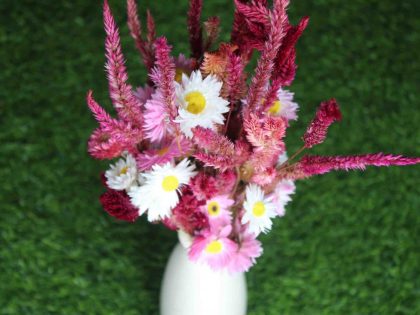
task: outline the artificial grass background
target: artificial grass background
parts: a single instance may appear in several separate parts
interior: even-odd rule
[[[152,226],[143,219],[133,224],[116,222],[101,210],[98,199],[103,190],[98,175],[108,165],[90,159],[86,152],[86,141],[95,124],[85,104],[86,91],[92,87],[99,102],[110,108],[104,71],[101,1],[65,0],[57,1],[1,0],[0,5],[0,270],[0,314],[158,314],[158,292],[165,262],[176,240],[176,235],[160,226]],[[369,169],[364,173],[336,173],[297,183],[297,192],[286,216],[276,222],[272,232],[263,238],[265,253],[248,275],[250,315],[303,314],[420,314],[420,208],[419,167],[383,169]],[[298,46],[298,75],[292,88],[301,107],[299,120],[288,132],[289,153],[300,147],[300,138],[320,101],[335,96],[342,106],[344,121],[331,127],[329,139],[315,151],[321,154],[365,153],[379,151],[419,155],[419,84],[420,62],[418,58],[419,32],[419,1],[365,0],[344,1],[336,0],[295,1],[289,9],[293,22],[303,15],[311,15],[310,24]],[[140,1],[141,16],[145,16],[145,7],[150,7],[156,19],[159,36],[165,33],[177,52],[188,50],[185,20],[187,1]],[[122,40],[132,84],[143,84],[146,77],[125,25],[125,2],[114,0],[111,5],[122,32]],[[218,15],[222,16],[223,38],[227,40],[232,18],[232,2],[227,0],[205,0],[205,16]]]

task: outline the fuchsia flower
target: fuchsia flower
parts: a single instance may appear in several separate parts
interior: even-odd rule
[[[231,232],[232,227],[228,225],[218,232],[211,230],[205,230],[195,237],[188,253],[190,260],[201,263],[205,263],[215,270],[220,270],[228,266],[234,253],[237,251],[237,244],[228,237]]]
[[[234,200],[230,199],[229,196],[223,195],[219,196],[216,196],[206,201],[206,203],[202,209],[204,213],[208,216],[210,226],[216,228],[221,226],[225,226],[230,224],[232,217],[230,207],[234,204]]]
[[[257,235],[270,231],[273,219],[285,215],[285,208],[295,191],[295,181],[334,170],[363,169],[368,166],[412,165],[420,163],[420,159],[379,153],[348,156],[299,156],[302,152],[324,142],[331,124],[342,119],[338,103],[332,99],[321,104],[303,137],[303,147],[287,158],[285,138],[290,120],[297,119],[298,104],[293,100],[294,94],[284,88],[293,82],[296,72],[296,43],[307,26],[309,18],[304,16],[297,25],[291,25],[286,12],[290,0],[235,0],[235,13],[230,41],[215,45],[220,28],[220,20],[216,17],[208,18],[203,27],[200,20],[203,0],[190,0],[187,22],[191,49],[191,60],[181,53],[178,57],[171,56],[172,48],[165,37],[156,38],[156,27],[151,13],[147,11],[146,34],[142,29],[135,0],[127,0],[128,27],[148,72],[147,85],[134,90],[129,83],[118,29],[106,0],[104,4],[105,48],[106,68],[110,97],[116,113],[114,117],[95,101],[90,90],[87,96],[87,104],[99,126],[93,132],[88,142],[88,152],[96,159],[124,158],[113,162],[103,178],[107,191],[99,198],[104,210],[119,220],[134,221],[145,211],[149,221],[160,222],[192,241],[188,255],[192,261],[208,264],[212,269],[239,272],[248,271],[263,251]],[[259,51],[259,58],[253,76],[247,72],[255,50]]]
[[[238,272],[245,272],[249,270],[255,263],[257,258],[262,255],[263,249],[261,244],[253,233],[248,232],[246,226],[242,226],[240,229],[239,244],[236,252],[234,252],[229,263],[228,270],[233,273]]]

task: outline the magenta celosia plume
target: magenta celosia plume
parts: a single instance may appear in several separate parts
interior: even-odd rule
[[[296,72],[296,43],[308,25],[309,17],[303,17],[297,25],[292,25],[287,15],[289,0],[272,0],[272,7],[267,0],[234,0],[235,5],[231,41],[217,44],[220,31],[220,18],[212,16],[202,23],[201,18],[203,0],[190,0],[187,21],[191,51],[189,58],[184,55],[171,56],[172,48],[165,37],[156,35],[155,21],[147,10],[146,32],[143,31],[135,0],[127,0],[128,26],[136,47],[148,72],[145,86],[134,88],[129,84],[117,26],[106,0],[103,7],[105,34],[105,65],[110,97],[116,113],[114,118],[95,101],[91,90],[87,96],[87,104],[99,126],[93,132],[88,142],[88,152],[96,159],[116,159],[102,177],[107,190],[100,198],[103,209],[118,220],[133,221],[145,215],[150,222],[160,222],[189,241],[188,254],[191,260],[209,265],[212,269],[239,272],[248,271],[263,251],[258,236],[271,230],[273,218],[284,216],[286,207],[295,191],[295,181],[335,170],[362,170],[369,166],[411,165],[420,163],[420,159],[380,153],[349,156],[319,156],[306,154],[300,158],[300,154],[324,142],[331,124],[342,119],[336,99],[322,102],[302,138],[302,148],[288,156],[285,140],[287,128],[297,118],[298,104],[293,100],[294,94],[285,88],[293,83]],[[260,53],[254,73],[246,72],[255,52]]]

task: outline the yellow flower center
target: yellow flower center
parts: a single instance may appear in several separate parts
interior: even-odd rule
[[[169,147],[165,147],[163,148],[162,148],[159,150],[157,152],[158,155],[161,156],[165,155],[169,150]]]
[[[268,113],[272,115],[278,114],[280,112],[282,105],[280,101],[281,100],[276,100],[271,106],[268,110]]]
[[[128,170],[128,166],[123,167],[120,171],[120,175],[122,175],[127,174]]]
[[[185,100],[188,104],[186,108],[187,111],[193,114],[198,114],[202,112],[205,108],[206,104],[206,100],[202,93],[201,93],[197,91],[194,91],[189,93],[185,96]]]
[[[211,216],[215,216],[219,215],[220,211],[220,207],[219,203],[215,201],[212,201],[208,203],[207,208],[208,214]]]
[[[259,201],[254,204],[252,212],[255,217],[260,217],[264,215],[265,213],[265,206],[263,202]]]
[[[182,81],[182,76],[185,72],[180,68],[176,68],[175,73],[175,81],[179,83]]]
[[[221,252],[223,248],[223,245],[221,241],[217,240],[210,242],[206,247],[205,251],[210,254],[217,254]]]
[[[162,182],[162,188],[167,192],[171,192],[177,189],[179,185],[179,181],[178,180],[175,176],[171,175],[164,177],[163,181]]]

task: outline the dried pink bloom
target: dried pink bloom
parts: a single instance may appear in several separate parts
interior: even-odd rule
[[[228,54],[228,61],[226,69],[226,86],[228,98],[231,102],[238,100],[241,96],[246,87],[244,72],[244,68],[245,66],[242,60],[241,56],[236,55],[233,53]]]
[[[237,180],[237,176],[235,172],[233,170],[229,170],[227,171],[218,173],[215,177],[216,179],[216,183],[218,194],[222,195],[226,194],[230,194],[234,188]]]
[[[200,207],[205,204],[205,200],[198,200],[194,195],[192,191],[188,188],[184,188],[182,192],[182,196],[179,203],[172,211],[172,219],[174,224],[183,230],[192,235],[194,231],[209,228],[207,216],[200,211]]]
[[[202,4],[203,6],[202,0],[189,0],[189,9],[187,18],[187,22],[189,34],[189,39],[191,48],[192,56],[198,60],[202,55],[203,51],[202,28],[200,24],[201,13],[202,9]]]
[[[195,177],[191,179],[189,184],[190,188],[194,195],[198,200],[206,200],[213,197],[214,196],[218,193],[217,187],[217,183],[215,178],[204,173],[198,173]]]
[[[138,103],[132,92],[132,87],[127,83],[128,77],[122,52],[120,42],[119,32],[111,12],[107,0],[104,3],[104,12],[103,12],[106,37],[105,43],[106,55],[107,60],[105,65],[109,86],[110,97],[114,106],[116,109],[120,118],[132,124],[137,127],[141,127],[142,123],[142,112]]]
[[[273,167],[269,167],[271,168],[264,169],[255,173],[251,178],[250,182],[254,183],[260,186],[265,186],[271,184],[276,177],[277,176],[277,172],[275,168]]]
[[[368,166],[399,166],[419,164],[420,162],[420,158],[414,158],[404,157],[400,155],[388,155],[381,153],[375,153],[377,154],[372,154],[349,156],[304,156],[297,166],[296,174],[298,174],[300,179],[329,172],[333,170],[346,170],[357,169],[364,170]]]
[[[341,120],[341,113],[338,104],[334,98],[330,100],[322,103],[318,109],[314,119],[310,124],[303,138],[306,148],[311,148],[316,145],[322,143],[325,139],[327,134],[328,128],[334,121]]]
[[[148,32],[147,37],[148,43],[153,44],[156,38],[156,32],[154,19],[150,11],[151,10],[147,10],[147,26]]]
[[[152,76],[152,80],[155,77],[154,82],[160,91],[164,102],[167,108],[165,111],[167,112],[170,119],[168,123],[172,124],[172,120],[177,116],[177,109],[175,103],[175,88],[174,84],[175,72],[175,65],[173,59],[170,55],[171,50],[171,46],[168,45],[166,38],[160,37],[155,41],[156,57],[156,73],[159,77]]]
[[[234,145],[229,139],[222,135],[221,135],[210,129],[201,127],[195,127],[193,130],[193,140],[198,147],[206,151],[206,153],[224,155],[230,156],[234,154],[235,150]]]
[[[147,13],[148,38],[147,43],[142,37],[142,29],[140,21],[138,16],[137,9],[137,5],[135,0],[127,0],[127,5],[128,25],[131,35],[135,42],[136,47],[139,51],[142,57],[144,63],[148,71],[150,71],[154,64],[154,50],[153,46],[154,36],[154,24],[153,19],[148,10]]]
[[[193,131],[194,135],[193,140],[198,147],[202,151],[195,153],[194,157],[209,166],[213,167],[222,171],[238,166],[244,162],[249,157],[249,148],[246,143],[239,141],[234,144],[226,137],[215,132],[213,130],[200,127],[196,127]]]
[[[142,130],[132,127],[130,124],[123,121],[119,121],[111,117],[94,99],[91,91],[89,91],[87,97],[87,102],[89,107],[94,115],[95,119],[99,122],[100,128],[96,129],[91,136],[88,142],[88,151],[94,158],[101,159],[111,159],[119,156],[124,151],[135,152],[136,144],[142,139],[143,135]]]
[[[88,106],[92,113],[93,113],[94,117],[100,125],[100,127],[104,129],[111,130],[116,126],[118,125],[118,121],[110,116],[94,99],[93,96],[93,92],[89,89],[87,96],[87,102]]]
[[[92,134],[88,141],[88,151],[91,156],[97,159],[111,159],[120,156],[124,149],[123,143],[122,143],[114,136],[110,132],[100,128],[97,128]]]
[[[254,148],[253,152],[248,162],[256,170],[261,171],[268,167],[273,166],[277,161],[278,156],[285,150],[285,145],[283,139],[287,125],[285,120],[281,117],[266,116],[260,119],[255,115],[251,114],[249,118],[244,121],[244,128],[247,140],[251,143]]]
[[[247,102],[247,106],[245,109],[244,117],[248,118],[254,108],[259,106],[262,102],[267,84],[268,84],[274,65],[274,59],[275,59],[285,33],[283,25],[287,18],[285,4],[286,0],[274,0],[273,9],[270,15],[270,30],[269,35],[260,59],[259,58],[255,74],[250,85],[246,102]]]
[[[253,48],[262,51],[270,29],[270,19],[269,15],[270,11],[267,7],[267,0],[254,0],[253,2],[249,3],[243,0],[235,0],[235,11],[232,35],[232,42],[238,46],[245,56],[249,59]]]
[[[283,39],[282,46],[275,60],[275,69],[273,72],[272,81],[277,80],[280,86],[290,85],[294,79],[297,67],[295,63],[296,53],[295,46],[298,40],[307,26],[309,22],[309,17],[303,17],[297,26],[293,26],[289,25],[287,33]]]
[[[151,169],[153,165],[159,165],[164,164],[173,160],[174,158],[184,156],[191,148],[191,142],[183,138],[177,139],[167,140],[160,144],[158,148],[146,150],[137,155],[136,159],[138,168],[142,171],[145,171]]]

